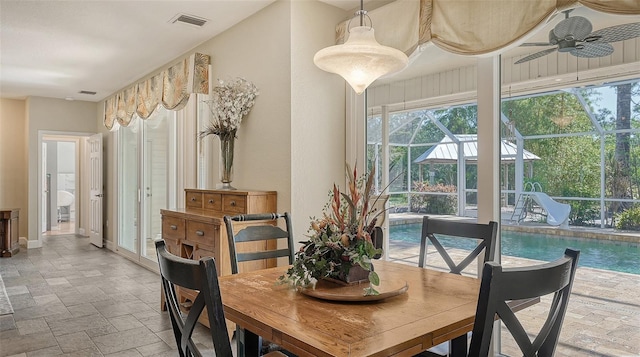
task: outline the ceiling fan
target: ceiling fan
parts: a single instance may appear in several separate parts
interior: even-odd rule
[[[515,62],[515,64],[519,64],[547,55],[556,51],[561,52],[567,52],[577,57],[583,57],[588,58],[608,56],[615,50],[610,43],[631,39],[640,36],[640,22],[623,24],[605,28],[592,32],[593,26],[589,20],[580,16],[569,17],[569,12],[573,10],[564,11],[565,18],[556,25],[549,33],[549,42],[524,43],[520,46],[554,46],[554,47],[528,55]]]

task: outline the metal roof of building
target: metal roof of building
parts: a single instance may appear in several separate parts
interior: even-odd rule
[[[440,142],[426,151],[413,162],[419,164],[436,163],[456,163],[458,159],[458,144],[446,135]],[[454,135],[459,142],[463,145],[464,151],[464,158],[466,162],[477,162],[478,153],[477,134],[462,134],[460,135]],[[502,138],[501,149],[501,162],[515,162],[517,154],[517,147],[514,143]],[[523,161],[528,161],[539,160],[540,158],[527,150],[523,150]]]

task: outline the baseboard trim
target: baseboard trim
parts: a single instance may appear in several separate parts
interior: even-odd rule
[[[31,249],[42,248],[42,241],[38,240],[27,240],[27,249]]]
[[[116,247],[114,243],[112,241],[108,240],[103,240],[104,247],[114,252],[116,251]]]

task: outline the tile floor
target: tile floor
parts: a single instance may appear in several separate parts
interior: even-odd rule
[[[47,236],[64,235],[70,235],[74,234],[75,226],[75,221],[66,221],[64,222],[58,222],[56,227],[54,227],[49,231],[43,232],[43,235]]]
[[[23,249],[14,257],[0,259],[0,270],[15,314],[0,316],[0,356],[176,356],[175,343],[168,315],[159,311],[160,303],[160,287],[158,275],[106,249],[99,249],[89,244],[88,238],[79,238],[72,235],[44,237],[42,249]],[[207,343],[206,328],[197,331],[196,339],[206,345],[211,345],[210,338]]]
[[[0,356],[176,356],[170,322],[167,315],[159,311],[159,276],[106,249],[99,249],[89,244],[87,238],[64,235],[44,238],[42,249],[21,250],[15,257],[0,259],[0,270],[15,314],[0,316]],[[556,356],[640,356],[640,278],[636,275],[610,272],[579,267],[570,304]],[[415,245],[392,241],[390,252],[391,259],[417,265],[418,250]],[[522,312],[527,316],[527,325],[535,325],[545,304],[544,300],[539,304]],[[205,328],[200,328],[196,334],[196,340],[205,345],[211,346]],[[533,263],[526,260],[503,257],[503,265],[512,266]],[[512,353],[514,345],[505,337],[505,352]],[[428,257],[428,264],[439,267],[438,260]]]

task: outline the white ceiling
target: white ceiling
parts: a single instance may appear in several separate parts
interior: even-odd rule
[[[28,1],[0,0],[0,96],[6,98],[23,98],[27,96],[37,96],[94,101],[98,101],[180,56],[265,7],[275,0],[270,0],[142,1],[101,0],[97,1]],[[194,15],[210,21],[201,28],[169,21],[178,14]],[[96,95],[78,94],[80,90],[95,91]]]
[[[180,56],[272,3],[275,0],[216,0],[174,1],[148,0],[131,1],[109,0],[83,1],[34,1],[0,0],[0,97],[21,99],[32,96],[98,101]],[[432,45],[427,45],[408,69],[394,76],[393,80],[474,64],[475,58],[449,54]],[[594,30],[620,23],[638,21],[630,17],[606,15],[582,8],[571,14],[586,16],[593,22]],[[179,14],[193,15],[210,20],[201,28],[169,21]],[[360,7],[360,0],[320,0],[347,11],[351,11]],[[557,15],[544,30],[527,40],[532,41],[546,41],[548,32],[562,17]],[[543,48],[514,48],[506,56],[534,52]],[[389,0],[366,0],[365,9],[372,9],[391,1]],[[81,90],[96,91],[96,95],[78,94]]]

